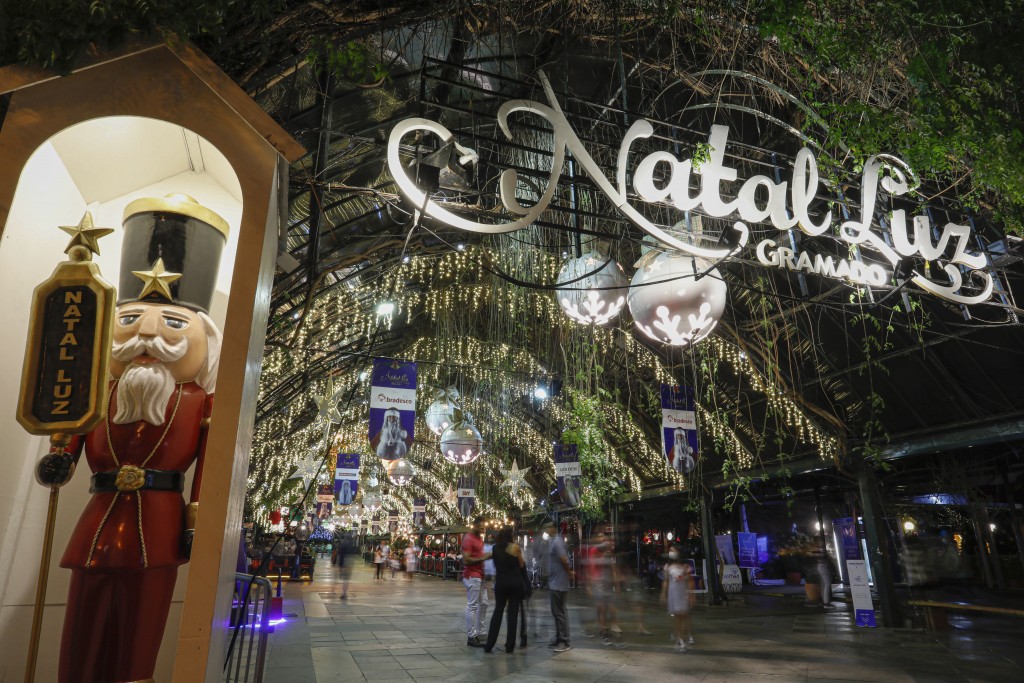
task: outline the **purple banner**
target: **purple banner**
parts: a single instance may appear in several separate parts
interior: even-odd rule
[[[834,533],[839,544],[838,552],[840,553],[840,559],[844,561],[849,560],[861,560],[861,551],[855,521],[851,516],[846,518],[834,518],[832,521]]]
[[[412,507],[413,513],[413,525],[418,527],[425,524],[426,498],[414,498]]]
[[[331,514],[333,510],[333,502],[318,502],[315,506],[315,516],[317,521],[316,524],[319,525],[319,523],[327,519]],[[327,488],[330,488],[329,484]]]
[[[661,387],[661,396],[663,412],[662,433],[662,452],[669,467],[682,474],[688,474],[696,468],[698,454],[698,441],[694,393],[691,387],[663,385]]]
[[[360,454],[344,454],[338,453],[337,458],[334,492],[338,505],[349,505],[355,500],[358,488],[358,475],[360,464]]]
[[[468,477],[460,477],[458,480],[457,499],[459,512],[464,519],[469,520],[475,505],[475,492],[472,478]]]
[[[577,507],[580,503],[582,491],[582,471],[578,456],[578,449],[576,444],[555,444],[553,454],[558,492],[564,504],[571,507]]]
[[[375,358],[371,377],[372,381],[370,398],[369,435],[371,447],[380,458],[390,461],[406,457],[413,442],[415,419],[417,375],[416,363]]]

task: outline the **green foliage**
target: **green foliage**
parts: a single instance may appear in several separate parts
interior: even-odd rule
[[[606,507],[609,500],[623,491],[623,487],[610,463],[605,447],[605,441],[602,429],[602,398],[571,389],[569,393],[570,418],[562,435],[562,443],[576,445],[583,476],[583,488],[578,512],[584,521],[598,521],[604,519]]]
[[[869,155],[888,152],[902,156],[918,173],[954,184],[959,195],[979,209],[989,209],[1011,232],[1024,232],[1024,96],[1024,73],[1020,56],[1024,47],[1024,33],[1020,32],[1021,3],[1016,0],[947,0],[941,3],[896,0],[884,4],[825,0],[800,4],[787,0],[762,0],[751,3],[749,20],[757,26],[763,38],[777,45],[781,53],[801,56],[790,64],[792,77],[805,85],[804,97],[827,122],[829,147],[848,146],[856,163],[862,163]],[[835,97],[833,81],[858,80],[866,86],[861,97]]]
[[[268,22],[285,7],[285,0],[205,0],[199,3],[189,0],[98,0],[71,2],[56,0],[23,0],[16,2],[5,0],[0,6],[0,64],[17,63],[68,71],[92,43],[102,48],[115,47],[135,35],[164,35],[173,34],[191,39],[203,46],[214,46],[229,37],[236,27]]]
[[[378,83],[387,80],[389,75],[384,65],[372,54],[367,46],[361,42],[351,41],[339,44],[322,39],[315,41],[306,59],[312,66],[322,65],[338,78],[361,84]]]

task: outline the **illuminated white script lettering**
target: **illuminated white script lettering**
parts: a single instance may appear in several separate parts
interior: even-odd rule
[[[458,215],[432,200],[418,188],[401,163],[401,140],[408,134],[419,130],[436,134],[446,144],[454,135],[440,123],[416,117],[399,122],[391,131],[387,151],[388,166],[401,192],[426,214],[453,227],[475,232],[494,234],[521,230],[536,220],[552,201],[567,152],[623,215],[635,225],[670,248],[710,259],[724,259],[740,251],[749,239],[748,223],[769,222],[782,232],[797,227],[808,236],[820,236],[834,228],[831,210],[814,222],[809,213],[821,185],[815,155],[804,146],[795,157],[791,180],[777,183],[763,174],[747,178],[730,201],[723,198],[729,184],[737,182],[738,171],[724,164],[729,127],[713,124],[708,139],[709,157],[695,169],[692,159],[679,159],[665,151],[652,152],[640,160],[634,169],[633,190],[646,203],[668,201],[681,212],[696,209],[718,219],[737,214],[742,220],[734,223],[740,237],[736,247],[708,247],[684,242],[664,232],[629,203],[626,178],[632,144],[655,134],[651,122],[638,119],[626,132],[618,152],[615,186],[587,151],[562,112],[546,78],[540,77],[550,106],[524,99],[505,102],[498,110],[497,121],[506,138],[513,140],[507,117],[516,112],[528,112],[549,122],[553,137],[552,164],[547,186],[533,206],[522,206],[515,196],[519,178],[515,169],[504,169],[499,179],[500,199],[507,211],[520,218],[506,223],[478,223]],[[915,273],[911,281],[929,293],[964,305],[986,301],[994,289],[991,273],[981,271],[986,265],[985,255],[968,253],[970,227],[947,222],[936,244],[931,244],[931,223],[925,216],[914,216],[913,238],[908,233],[904,209],[893,211],[890,217],[893,246],[871,228],[880,186],[893,197],[904,196],[918,185],[906,163],[889,155],[870,156],[862,172],[860,214],[838,225],[841,240],[871,249],[893,266],[916,253],[929,262],[941,258],[951,241],[955,243],[954,254],[942,268],[950,283],[941,284]],[[862,284],[885,286],[885,270],[880,266],[819,256],[813,257],[780,247],[769,255],[764,250],[775,245],[770,239],[757,245],[758,259],[762,264],[847,279]],[[960,265],[968,269],[982,291],[972,296],[958,294],[963,282]],[[476,152],[455,142],[461,164],[477,160]],[[654,175],[661,164],[667,167],[666,181],[659,187]],[[690,176],[701,176],[698,194],[691,195]]]

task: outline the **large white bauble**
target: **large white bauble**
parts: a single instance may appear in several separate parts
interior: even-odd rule
[[[424,415],[424,420],[429,429],[437,435],[441,435],[445,430],[454,423],[454,414],[455,408],[453,403],[446,396],[433,402],[427,409]]]
[[[351,516],[353,520],[358,520],[362,517],[363,511],[362,506],[358,503],[353,503],[347,507],[346,512]]]
[[[389,467],[388,476],[389,480],[396,486],[402,487],[411,482],[416,473],[416,471],[412,463],[404,459],[398,459]]]
[[[626,290],[626,277],[620,265],[614,260],[591,251],[577,258],[570,259],[562,266],[557,279],[558,284],[568,283],[565,289],[556,289],[557,300],[565,313],[579,323],[602,325],[607,323],[619,314],[625,302]],[[594,273],[574,282],[570,282],[587,274]]]
[[[638,328],[651,339],[676,346],[686,346],[696,343],[710,334],[720,319],[726,305],[727,287],[718,270],[713,268],[697,280],[694,275],[704,273],[710,264],[703,258],[695,258],[680,252],[650,253],[638,262],[638,269],[631,282],[627,299],[629,309]]]
[[[470,422],[464,420],[445,430],[441,437],[440,448],[443,456],[452,463],[459,465],[468,464],[476,460],[482,451],[483,439],[476,427]]]

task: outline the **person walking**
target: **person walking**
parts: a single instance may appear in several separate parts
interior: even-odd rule
[[[485,625],[489,623],[487,619],[487,613],[490,605],[494,603],[494,587],[496,570],[493,557],[493,552],[495,540],[493,532],[486,532],[484,538],[484,552],[492,555],[491,559],[486,560],[483,564],[484,570],[484,576],[482,584],[480,614],[479,618],[481,626],[481,632],[477,635],[482,639],[486,639],[487,633],[482,630]]]
[[[564,652],[570,650],[570,633],[566,600],[571,581],[575,576],[573,569],[569,565],[567,549],[552,520],[545,520],[541,526],[541,531],[549,541],[548,548],[547,568],[551,610],[555,625],[555,639],[548,645],[558,652]]]
[[[621,635],[622,631],[617,622],[617,611],[614,599],[614,590],[620,583],[612,544],[603,532],[597,532],[593,538],[593,542],[588,555],[588,592],[593,600],[596,608],[598,628],[604,645],[613,645],[613,638]]]
[[[413,542],[405,549],[405,566],[407,575],[407,579],[411,580],[417,569],[419,549]]]
[[[492,556],[485,552],[482,536],[484,528],[483,519],[478,517],[473,520],[471,530],[464,534],[462,545],[463,577],[463,583],[466,589],[467,601],[466,614],[467,646],[474,647],[482,647],[479,637],[481,630],[481,602],[484,562]]]
[[[673,617],[675,632],[677,639],[677,651],[685,653],[687,644],[695,644],[690,624],[690,611],[695,602],[695,594],[693,590],[693,572],[689,563],[682,561],[679,547],[673,547],[669,553],[669,562],[665,568],[665,576],[662,586],[661,599],[662,603],[667,605],[668,613]]]
[[[374,550],[373,562],[375,565],[375,580],[384,580],[383,571],[389,553],[389,549],[384,540],[380,540],[378,547]]]
[[[493,650],[501,627],[501,621],[507,605],[508,609],[506,629],[505,652],[512,655],[516,642],[518,617],[525,590],[523,571],[525,565],[520,547],[514,541],[511,527],[504,527],[498,532],[493,548],[493,559],[496,571],[494,588],[495,604],[488,630],[488,634],[484,652],[489,653]]]

